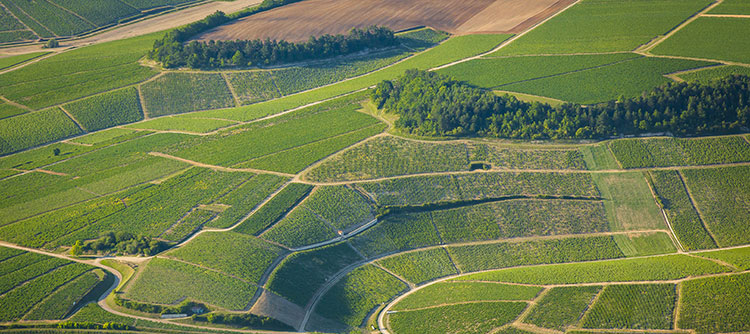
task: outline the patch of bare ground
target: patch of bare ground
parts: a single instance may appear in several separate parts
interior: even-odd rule
[[[297,327],[299,325],[300,319],[303,319],[306,311],[301,307],[269,291],[264,289],[262,293],[256,302],[250,310],[252,314],[271,317],[293,327]]]
[[[462,34],[488,32],[509,32],[528,28],[564,8],[576,0],[475,0],[455,1],[433,0],[358,0],[354,1],[332,0],[308,0],[285,6],[237,20],[229,24],[215,28],[197,36],[197,40],[265,39],[266,38],[291,41],[306,41],[311,35],[318,36],[325,34],[342,34],[354,27],[362,28],[372,25],[385,25],[396,31],[421,26],[426,26],[456,34]]]

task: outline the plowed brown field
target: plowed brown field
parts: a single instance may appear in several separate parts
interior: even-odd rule
[[[520,32],[571,4],[576,0],[366,0],[307,0],[241,19],[226,25],[208,31],[195,38],[199,40],[225,40],[267,38],[292,41],[305,41],[312,35],[334,34],[345,33],[353,27],[365,27],[371,25],[385,25],[396,31],[421,26],[427,26],[455,34],[463,34],[487,32],[515,33]]]

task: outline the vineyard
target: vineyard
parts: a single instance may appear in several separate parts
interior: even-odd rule
[[[491,329],[499,327],[510,322],[519,315],[526,306],[526,303],[516,302],[486,302],[478,303],[461,304],[431,308],[420,310],[394,313],[389,317],[392,327],[399,333],[411,334],[432,333],[446,330],[450,332],[470,333],[474,334],[485,333]]]
[[[419,290],[418,293],[412,294],[398,302],[393,309],[398,310],[405,310],[418,309],[450,304],[485,301],[526,301],[534,299],[541,291],[542,289],[538,287],[476,282],[445,282],[431,285]]]
[[[602,288],[598,286],[587,286],[577,287],[574,286],[570,287],[557,287],[549,290],[532,310],[528,317],[523,321],[541,327],[565,331],[568,327],[576,325],[583,316],[592,301]]]
[[[721,164],[750,161],[750,144],[741,137],[733,136],[727,137],[692,139],[666,138],[640,139],[633,139],[612,141],[609,145],[614,155],[624,168],[660,167]]]
[[[583,319],[583,327],[588,328],[648,329],[672,329],[673,317],[676,299],[676,287],[672,284],[645,285],[613,285],[605,287],[600,296]]]
[[[734,38],[735,32],[746,28],[746,21],[740,18],[722,17],[702,17],[695,21],[655,48],[654,53],[658,54],[683,56],[742,62],[750,62],[750,56],[739,50],[746,50],[750,45],[750,39],[746,37]],[[736,45],[732,48],[716,48],[730,41]]]

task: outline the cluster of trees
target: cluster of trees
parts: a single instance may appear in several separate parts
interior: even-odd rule
[[[103,324],[94,323],[90,322],[74,322],[68,321],[66,322],[62,322],[57,324],[57,328],[62,329],[93,329],[116,330],[128,330],[135,329],[130,326],[125,324],[113,322],[107,322]]]
[[[385,27],[372,26],[365,29],[352,29],[348,34],[330,35],[324,35],[316,38],[312,36],[306,43],[295,43],[266,39],[226,41],[214,41],[204,42],[194,41],[187,43],[175,42],[161,45],[158,40],[153,50],[149,52],[149,57],[160,62],[166,67],[214,68],[256,66],[262,66],[326,58],[358,52],[366,49],[387,47],[398,43],[393,31]]]
[[[76,242],[71,250],[71,254],[76,255],[80,255],[83,253],[93,254],[100,253],[134,254],[133,255],[141,254],[147,256],[154,255],[168,248],[168,244],[162,241],[154,239],[150,237],[139,235],[135,236],[129,233],[123,232],[109,232],[102,235],[100,238],[86,241],[81,245],[80,241]]]
[[[290,330],[291,328],[275,319],[268,317],[251,314],[233,314],[211,313],[204,316],[194,315],[192,320],[218,324],[231,325],[239,327],[249,327],[257,329],[278,330]]]
[[[617,136],[650,133],[668,133],[681,136],[745,132],[750,125],[750,76],[732,76],[706,84],[694,83],[671,83],[657,88],[638,97],[618,100],[590,106],[571,104],[554,107],[547,104],[522,102],[511,96],[497,96],[489,91],[475,87],[432,72],[409,70],[405,75],[394,81],[382,81],[371,93],[372,100],[379,106],[399,115],[396,126],[414,134],[433,136],[454,136],[471,135],[526,139],[561,139],[566,138],[597,139]]]

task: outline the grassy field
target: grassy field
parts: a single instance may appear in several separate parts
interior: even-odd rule
[[[491,88],[518,82],[551,76],[603,66],[639,57],[638,55],[631,53],[619,53],[617,54],[593,55],[565,56],[529,56],[494,58],[482,58],[466,62],[440,70],[437,72],[480,87]]]
[[[27,112],[29,111],[25,109],[15,105],[13,105],[3,101],[0,101],[0,119],[6,118],[22,114]]]
[[[296,183],[291,183],[285,187],[281,191],[246,220],[242,222],[235,230],[237,232],[255,235],[259,234],[267,228],[277,222],[281,217],[287,213],[303,199],[312,190],[312,186]]]
[[[269,244],[251,236],[233,232],[208,232],[200,235],[184,246],[164,254],[164,256],[177,259],[219,271],[242,279],[251,282],[258,282],[262,274],[275,258],[281,255],[282,251],[279,247]]]
[[[400,301],[390,309],[399,311],[424,308],[445,305],[484,301],[529,301],[533,299],[541,292],[542,288],[538,287],[476,282],[442,282],[428,286],[413,293]]]
[[[679,71],[702,67],[714,64],[708,62],[676,59],[645,57],[581,71],[568,73],[500,86],[499,89],[548,97],[581,104],[590,104],[614,100],[621,96],[628,97],[640,96],[643,92],[672,81],[662,75]]]
[[[532,310],[524,321],[526,323],[532,324],[539,327],[565,331],[568,327],[576,325],[589,307],[591,302],[601,289],[601,286],[584,286],[580,287],[559,287],[553,288],[547,292]]]
[[[442,332],[475,334],[486,333],[492,329],[499,327],[510,322],[520,314],[526,306],[526,303],[518,302],[484,302],[437,307],[420,310],[394,313],[389,315],[389,321],[394,332],[400,334],[411,334],[434,333]]]
[[[319,288],[331,277],[338,272],[348,266],[363,259],[346,243],[339,243],[313,250],[295,253],[284,259],[271,275],[267,285],[268,289],[301,306],[305,305]]]
[[[690,72],[676,75],[686,81],[695,81],[703,83],[707,83],[713,80],[720,79],[730,75],[750,75],[750,68],[742,66],[725,65],[727,66],[722,66],[712,67],[698,71]]]
[[[649,280],[670,280],[708,274],[726,272],[730,269],[714,262],[685,255],[668,255],[658,257],[577,263],[570,263],[505,269],[491,272],[479,273],[460,277],[454,280],[474,280],[496,282],[522,283],[533,284],[561,284],[640,281]]]
[[[716,243],[721,247],[741,245],[750,242],[750,234],[746,223],[750,217],[750,213],[747,209],[750,196],[750,167],[742,166],[738,167],[714,168],[687,170],[681,171],[696,207]]]
[[[698,138],[693,139],[671,138],[628,139],[611,141],[609,145],[614,155],[624,168],[660,167],[677,166],[707,165],[750,161],[750,143],[738,136],[730,136],[728,137]]]
[[[194,117],[192,115],[181,115],[177,116],[162,117],[126,126],[131,129],[160,130],[163,131],[181,131],[195,133],[206,133],[237,124],[237,122],[218,119],[210,119]]]
[[[683,180],[681,174],[677,171],[651,171],[650,174],[651,181],[660,203],[666,213],[672,227],[676,236],[684,247],[688,250],[715,248],[716,244],[706,229],[688,194]]]
[[[196,111],[231,107],[235,106],[232,95],[226,82],[219,73],[167,73],[151,81],[142,85],[141,90],[148,115],[152,117],[183,113]]]
[[[124,297],[139,301],[158,304],[173,304],[185,298],[203,302],[223,308],[235,310],[244,309],[258,287],[225,274],[178,261],[160,258],[155,258],[139,268],[138,278],[127,285]],[[210,290],[205,288],[211,286]]]
[[[143,119],[143,112],[141,109],[137,90],[134,88],[126,88],[124,89],[105,93],[71,103],[63,106],[81,125],[87,131],[95,131],[115,126],[134,122]]]
[[[720,5],[709,11],[709,14],[716,14],[733,15],[731,14],[740,15],[750,15],[750,4],[742,0],[724,0]]]
[[[366,317],[374,308],[387,301],[400,292],[406,289],[406,285],[396,278],[373,265],[367,265],[358,268],[347,274],[328,291],[320,300],[315,309],[316,313],[329,319],[336,320],[354,327],[361,327]]]
[[[750,314],[750,292],[748,288],[750,284],[750,274],[737,275],[697,279],[684,282],[682,286],[682,304],[678,326],[682,328],[689,328],[694,329],[699,333],[734,332],[740,332],[750,330],[750,323],[746,322]]]
[[[750,246],[742,248],[714,251],[699,253],[699,256],[712,258],[727,262],[743,270],[750,270]]]
[[[676,286],[672,284],[644,284],[640,285],[616,285],[606,286],[598,299],[591,308],[582,321],[584,328],[648,329],[672,329],[676,298]]]
[[[49,52],[33,52],[35,53],[30,53],[19,55],[11,56],[0,58],[0,70],[4,69],[21,64],[36,58],[49,54]],[[7,16],[3,16],[3,20],[5,20]],[[2,26],[5,27],[5,25]]]
[[[594,174],[593,177],[601,193],[610,223],[611,230],[618,231],[659,229],[665,229],[666,225],[654,199],[644,175],[639,172],[631,172],[627,173],[610,173]]]
[[[654,38],[665,33],[710,3],[706,0],[661,0],[657,1],[641,0],[624,2],[615,0],[586,0],[579,3],[530,32],[494,55],[543,54],[556,54],[563,53],[629,51],[647,43]]]
[[[612,238],[607,236],[601,237],[588,237],[557,239],[518,242],[509,242],[460,246],[448,246],[448,251],[456,266],[462,272],[469,272],[525,265],[572,262],[577,261],[588,261],[619,258],[624,256]]]
[[[648,232],[644,233],[635,233],[624,235],[622,234],[613,236],[623,254],[629,257],[634,256],[644,256],[662,254],[673,253],[677,251],[677,248],[667,232]]]
[[[732,18],[700,17],[679,31],[652,50],[654,54],[681,56],[750,63],[750,56],[745,52],[750,46],[750,38],[740,32],[747,30],[747,20],[743,18]],[[733,47],[724,47],[731,44]]]
[[[458,273],[445,249],[439,248],[421,251],[411,252],[401,254],[383,259],[377,262],[379,265],[396,274],[408,281],[415,284],[419,284],[442,277]]]
[[[608,145],[606,142],[593,145],[581,146],[579,149],[585,160],[587,169],[592,170],[607,170],[620,169],[619,164],[610,150]]]

